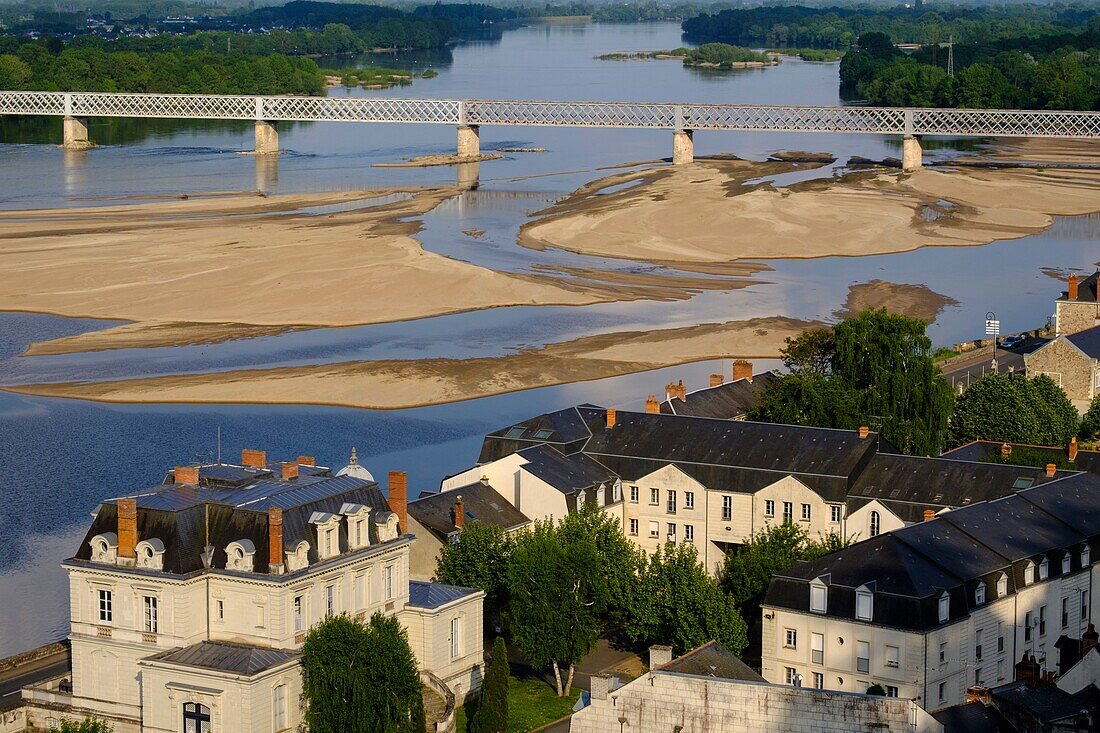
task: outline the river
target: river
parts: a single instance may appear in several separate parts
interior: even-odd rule
[[[160,481],[173,464],[216,455],[219,427],[223,456],[237,456],[242,447],[264,448],[273,456],[315,454],[322,463],[343,466],[352,445],[379,479],[390,469],[408,470],[414,495],[474,461],[482,434],[530,415],[585,401],[635,409],[673,377],[697,386],[728,364],[707,363],[427,408],[383,412],[322,407],[107,405],[0,393],[0,598],[0,657],[66,634],[68,588],[58,562],[76,552],[91,511],[101,499]],[[876,279],[923,284],[957,301],[929,330],[938,344],[977,336],[986,311],[997,311],[1007,332],[1042,324],[1058,287],[1041,268],[1092,267],[1100,217],[1061,218],[1045,234],[981,247],[930,248],[898,255],[771,262],[750,287],[703,293],[679,302],[634,301],[585,307],[503,308],[403,323],[308,331],[211,345],[26,358],[17,355],[32,342],[111,325],[105,322],[30,314],[0,314],[0,384],[84,378],[96,379],[380,358],[475,357],[597,333],[666,327],[770,315],[828,319],[843,302],[850,284]],[[283,154],[275,161],[232,154],[252,148],[250,123],[96,121],[89,134],[104,146],[82,155],[58,151],[59,125],[0,125],[0,208],[67,206],[137,194],[219,190],[324,191],[415,184],[452,184],[456,172],[447,168],[379,169],[372,164],[453,150],[454,129],[443,125],[289,124],[279,131]],[[719,73],[683,68],[677,61],[599,61],[598,54],[683,46],[676,23],[534,26],[505,32],[499,40],[464,43],[448,53],[412,54],[375,63],[435,69],[439,76],[385,91],[334,90],[330,93],[406,97],[838,104],[837,65],[784,60],[778,67]],[[522,272],[542,264],[593,265],[592,258],[516,247],[516,232],[529,215],[606,173],[599,167],[670,156],[671,134],[656,131],[494,127],[482,129],[482,147],[544,147],[544,154],[514,154],[480,165],[480,185],[426,214],[419,239],[432,251],[499,269]],[[697,133],[696,154],[728,152],[757,161],[778,150],[828,151],[840,158],[898,156],[900,141],[876,135]],[[945,140],[926,146],[932,155],[951,156],[966,142]],[[655,266],[616,260],[598,266],[652,272]],[[476,240],[460,233],[470,228],[487,232]],[[831,176],[829,167],[807,175]]]

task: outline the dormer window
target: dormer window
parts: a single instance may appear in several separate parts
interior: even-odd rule
[[[1039,565],[1039,580],[1046,580],[1049,576],[1049,562],[1048,558],[1044,557],[1041,561]]]
[[[855,611],[856,619],[860,620],[871,621],[873,618],[873,593],[865,586],[861,586],[856,592],[856,609]]]
[[[301,540],[292,548],[284,549],[286,560],[287,571],[292,572],[306,568],[308,565],[308,554],[310,546],[307,541]]]
[[[985,603],[985,584],[980,582],[975,589],[975,605],[981,606]]]
[[[255,567],[254,557],[255,555],[255,546],[249,539],[242,539],[229,544],[226,550],[227,558],[226,569],[248,572],[254,571]]]
[[[1061,566],[1061,571],[1063,575],[1068,575],[1071,571],[1071,556],[1069,552],[1063,554]]]
[[[114,564],[117,562],[117,553],[118,543],[117,536],[113,531],[95,536],[90,542],[91,550],[91,561],[96,562]]]
[[[310,516],[309,523],[315,526],[317,534],[317,543],[318,555],[321,560],[338,556],[341,552],[339,537],[340,515],[316,511]]]
[[[345,503],[341,508],[340,513],[346,517],[348,532],[348,546],[350,550],[356,550],[370,545],[369,528],[369,515],[371,508],[362,504]]]
[[[375,516],[375,524],[380,542],[385,542],[397,539],[399,529],[397,516],[394,512],[384,511]]]
[[[940,623],[944,623],[947,622],[950,616],[950,596],[945,590],[941,595],[938,602],[938,618]]]
[[[1029,585],[1035,582],[1035,563],[1029,560],[1026,564],[1024,570],[1024,586]]]
[[[1002,573],[998,579],[997,584],[997,598],[1002,598],[1008,595],[1008,576]]]
[[[819,577],[810,582],[810,608],[811,612],[823,614],[827,612],[827,601],[828,589],[826,585]]]
[[[1081,551],[1080,555],[1080,559],[1082,568],[1087,568],[1090,564],[1090,547],[1086,544]]]
[[[157,570],[163,570],[165,547],[162,541],[154,538],[154,539],[145,540],[138,543],[135,548],[136,560],[136,565],[139,567]]]

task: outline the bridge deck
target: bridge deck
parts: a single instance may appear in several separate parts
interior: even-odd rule
[[[39,115],[82,117],[119,117],[413,123],[460,125],[509,125],[708,130],[753,130],[921,135],[1085,138],[1100,138],[1100,112],[943,109],[845,106],[792,106],[504,100],[463,100],[147,94],[36,92],[0,91],[0,114]]]

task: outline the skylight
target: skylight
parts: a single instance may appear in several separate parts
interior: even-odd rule
[[[1013,490],[1018,490],[1030,488],[1034,484],[1034,479],[1029,477],[1018,477],[1012,486]]]

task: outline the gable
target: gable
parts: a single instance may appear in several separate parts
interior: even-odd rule
[[[648,474],[640,476],[631,483],[640,484],[656,484],[676,486],[690,489],[694,488],[705,490],[705,486],[674,464],[668,464],[663,467]]]

